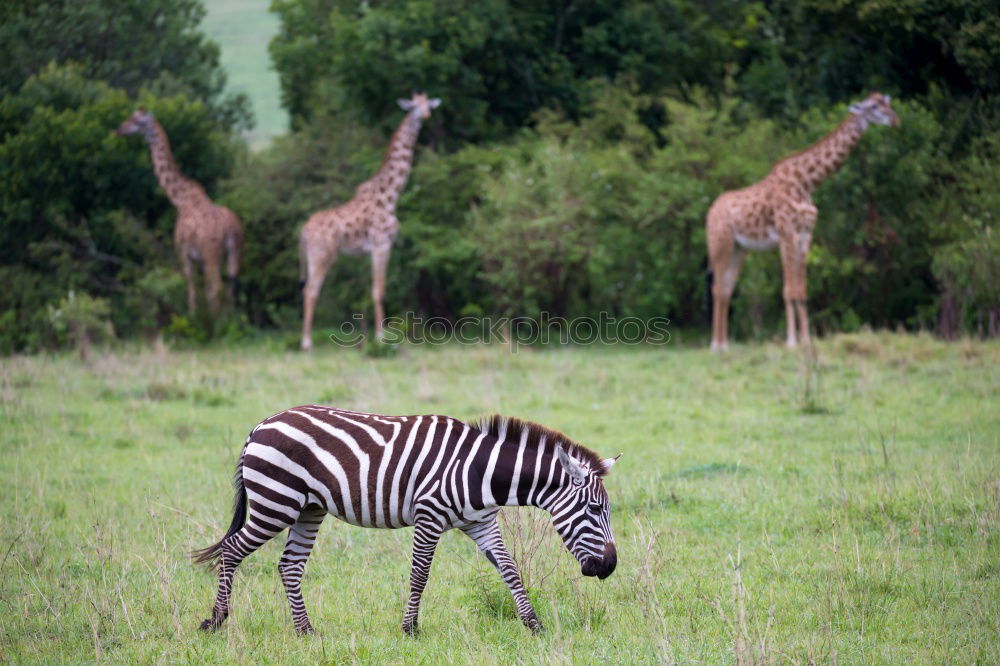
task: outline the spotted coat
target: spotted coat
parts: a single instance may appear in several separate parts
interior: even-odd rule
[[[341,206],[317,212],[310,216],[300,232],[300,266],[303,282],[303,327],[301,347],[304,351],[312,348],[312,328],[316,303],[326,275],[339,254],[370,254],[372,261],[372,295],[374,303],[376,337],[381,338],[384,317],[383,302],[387,266],[391,247],[400,227],[395,214],[396,203],[407,182],[412,162],[415,144],[423,121],[430,117],[431,110],[440,104],[440,99],[428,99],[425,94],[420,93],[399,101],[401,107],[408,111],[392,137],[380,167],[374,176],[357,187],[353,198]]]
[[[818,212],[811,195],[814,188],[843,163],[870,124],[899,125],[899,120],[890,105],[890,98],[875,92],[863,101],[851,106],[851,113],[837,128],[811,146],[776,163],[765,178],[749,187],[722,193],[710,207],[705,224],[710,269],[712,273],[713,317],[712,350],[726,350],[729,305],[739,272],[747,252],[780,248],[782,262],[787,324],[787,345],[794,348],[800,336],[803,343],[809,344],[808,316],[806,309],[806,261]],[[798,313],[798,332],[795,318]]]

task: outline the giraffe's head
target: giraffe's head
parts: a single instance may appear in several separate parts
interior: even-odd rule
[[[118,136],[141,134],[147,137],[152,130],[154,121],[152,112],[148,111],[144,107],[139,107],[118,127],[115,133]]]
[[[872,92],[865,100],[852,104],[849,108],[850,112],[863,120],[866,124],[878,124],[896,127],[900,124],[899,118],[890,105],[891,99],[889,95],[884,95],[879,92]]]
[[[619,457],[598,460],[590,451],[580,456],[581,448],[571,455],[561,444],[556,450],[559,463],[568,477],[568,483],[550,508],[554,525],[567,548],[581,564],[581,573],[586,576],[596,576],[604,580],[616,569],[617,553],[610,522],[610,502],[602,480]]]
[[[438,107],[442,101],[438,98],[430,98],[424,93],[419,93],[413,92],[410,99],[400,98],[397,101],[401,108],[409,112],[414,111],[421,120],[425,120],[429,118],[431,114],[431,110]]]

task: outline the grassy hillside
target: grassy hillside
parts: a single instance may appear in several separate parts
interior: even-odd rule
[[[272,68],[267,48],[271,37],[277,32],[279,23],[276,16],[268,12],[268,0],[204,0],[208,13],[203,24],[204,32],[221,46],[221,63],[228,73],[230,90],[247,93],[251,100],[256,120],[256,128],[248,138],[252,147],[263,147],[276,135],[284,133],[288,125],[287,114],[280,104],[280,88],[277,74]]]
[[[573,348],[509,353],[500,347],[405,348],[394,360],[372,360],[351,349],[325,348],[306,356],[263,343],[242,349],[122,350],[82,362],[73,355],[0,358],[0,499],[2,544],[0,654],[13,663],[72,661],[407,662],[650,663],[664,661],[726,663],[741,658],[858,663],[990,662],[1000,651],[1000,343],[946,344],[924,337],[868,333],[823,340],[815,364],[776,346],[740,347],[722,359],[700,349]],[[365,530],[327,519],[303,582],[317,636],[295,636],[276,569],[281,544],[274,540],[244,563],[236,579],[232,615],[221,633],[204,636],[196,627],[208,615],[215,588],[214,576],[189,564],[185,553],[215,541],[230,521],[231,473],[246,434],[259,420],[282,408],[311,401],[386,413],[443,413],[465,418],[496,410],[553,426],[606,455],[625,453],[607,481],[619,554],[619,569],[605,581],[584,578],[543,517],[535,524],[528,509],[508,512],[535,605],[547,631],[534,638],[517,620],[503,584],[465,536],[449,532],[440,544],[422,609],[420,637],[405,638],[399,628],[406,597],[411,531]]]

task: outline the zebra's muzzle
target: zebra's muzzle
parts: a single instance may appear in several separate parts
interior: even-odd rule
[[[612,543],[607,543],[604,548],[603,555],[601,558],[591,557],[584,561],[581,566],[581,571],[584,576],[596,576],[602,580],[606,578],[612,574],[616,567],[617,561],[616,546]]]

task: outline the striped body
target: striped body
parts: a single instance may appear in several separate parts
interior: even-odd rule
[[[518,493],[518,478],[492,473],[504,442],[452,418],[434,415],[385,417],[312,405],[287,410],[262,422],[250,435],[243,457],[244,483],[250,493],[267,489],[283,495],[282,503],[296,510],[313,503],[344,522],[365,527],[394,528],[414,526],[416,505],[429,504],[439,509],[448,526],[457,527],[482,520],[484,515],[502,505],[515,504]],[[295,482],[285,485],[275,479],[277,469],[302,469]],[[478,460],[485,467],[487,483],[468,478],[472,461]],[[526,501],[534,487],[521,487],[520,494]],[[539,457],[531,452],[530,465]]]
[[[320,524],[327,513],[356,526],[383,528],[415,527],[410,600],[404,620],[404,631],[415,632],[419,601],[437,542],[443,532],[457,527],[473,538],[510,587],[524,622],[534,630],[541,627],[525,595],[519,574],[502,543],[495,518],[501,506],[532,505],[552,512],[555,526],[586,575],[608,576],[615,567],[616,557],[609,519],[610,507],[600,479],[615,461],[603,460],[554,431],[530,423],[496,417],[475,426],[443,415],[383,416],[308,404],[281,412],[260,423],[249,435],[237,469],[237,504],[231,528],[220,542],[199,553],[199,561],[219,561],[220,588],[212,618],[203,622],[202,629],[216,629],[227,616],[232,575],[241,560],[284,529],[289,529],[288,544],[278,564],[298,631],[311,631],[300,590],[300,579]]]

